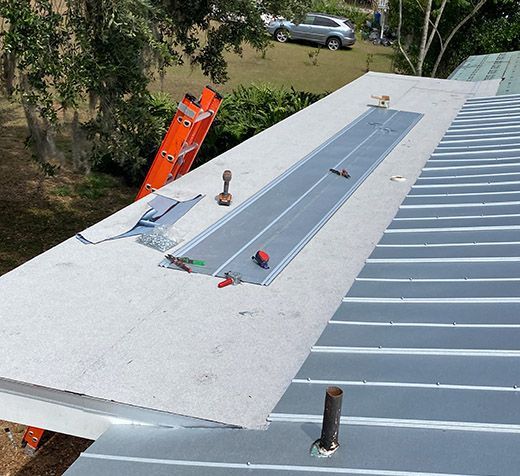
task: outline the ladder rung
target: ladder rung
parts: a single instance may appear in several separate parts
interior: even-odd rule
[[[199,147],[199,145],[198,143],[194,143],[187,147],[183,148],[180,152],[178,156],[179,159],[183,158],[185,155]]]
[[[201,113],[194,121],[194,123],[196,123],[206,119],[209,117],[211,117],[214,113],[212,110]]]

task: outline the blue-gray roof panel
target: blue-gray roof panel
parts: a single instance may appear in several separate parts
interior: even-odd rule
[[[444,326],[432,326],[425,331],[425,326],[415,326],[395,324],[378,325],[366,324],[354,324],[332,321],[315,344],[319,347],[333,347],[387,349],[391,348],[410,349],[433,349],[478,350],[515,351],[520,357],[520,327],[509,327],[505,333],[503,327],[469,327],[459,324]],[[510,382],[512,387],[517,382]]]
[[[517,357],[503,357],[499,358],[487,356],[462,356],[440,355],[418,355],[342,353],[316,353],[312,352],[294,379],[302,381],[321,381],[348,382],[363,385],[375,382],[382,383],[402,383],[431,385],[438,382],[445,386],[452,385],[474,387],[495,387],[505,390],[513,390],[513,385],[520,385],[520,367],[514,364]]]
[[[491,303],[483,302],[424,302],[395,301],[391,302],[343,302],[334,316],[334,320],[373,322],[385,322],[425,324],[451,324],[455,322],[460,324],[481,325],[520,325],[520,303],[495,302]],[[444,263],[428,263],[427,266],[437,265],[439,270]],[[405,266],[400,264],[396,266]]]
[[[343,425],[340,434],[341,448],[332,458],[312,458],[307,450],[320,435],[320,423],[272,423],[267,431],[199,430],[180,431],[140,427],[114,427],[99,439],[66,473],[71,476],[84,475],[131,474],[148,475],[152,474],[215,475],[253,475],[331,474],[377,476],[417,476],[419,472],[434,476],[455,474],[459,476],[501,474],[516,474],[510,469],[520,467],[520,434],[460,431],[357,425]],[[110,468],[108,472],[101,463],[107,463]],[[134,473],[126,473],[131,467]],[[105,456],[113,459],[101,459]]]
[[[502,262],[499,267],[495,262],[489,262],[473,261],[444,263],[434,262],[417,264],[412,261],[408,262],[397,263],[393,262],[389,263],[367,263],[359,275],[359,279],[380,279],[423,280],[457,280],[461,281],[468,280],[498,280],[519,279],[519,263],[515,261]]]
[[[342,415],[342,424],[348,428],[349,419],[361,424],[395,424],[399,426],[407,425],[426,428],[435,426],[446,428],[455,423],[464,429],[489,427],[497,431],[509,429],[515,431],[520,431],[520,413],[510,411],[520,405],[520,392],[506,391],[444,388],[441,383],[438,388],[434,381],[430,387],[424,388],[403,385],[374,385],[369,383],[362,385],[340,384],[345,394]],[[330,385],[335,385],[335,381],[324,383],[293,383],[271,415],[272,421],[297,422],[314,422],[321,423],[325,390]]]

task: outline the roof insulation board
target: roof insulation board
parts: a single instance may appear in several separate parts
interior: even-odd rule
[[[160,194],[180,201],[202,194],[206,197],[174,224],[173,233],[182,246],[240,205],[370,108],[372,94],[390,94],[392,107],[425,115],[291,262],[270,286],[241,285],[218,290],[215,277],[177,272],[157,266],[163,254],[127,238],[86,246],[73,237],[0,278],[0,333],[3,344],[0,350],[0,383],[9,378],[9,389],[0,384],[0,418],[95,439],[112,423],[120,422],[118,404],[157,410],[153,418],[158,419],[163,411],[174,415],[163,420],[163,425],[210,426],[207,420],[253,428],[265,426],[267,416],[279,400],[374,247],[434,148],[467,98],[496,92],[497,82],[475,83],[370,73],[161,189]],[[144,197],[89,229],[111,237],[130,229],[148,208],[149,198]],[[234,201],[230,208],[218,206],[213,199],[222,189],[222,173],[226,168],[234,172],[230,188]],[[90,409],[94,400],[110,401],[111,414],[94,426]],[[52,390],[52,399],[34,390],[31,395],[31,386]],[[406,183],[389,180],[395,174],[407,177]],[[46,352],[28,353],[19,349],[39,349],[44,345]],[[139,422],[141,412],[125,414]],[[77,396],[71,405],[70,394]]]
[[[180,474],[238,474],[288,474],[317,473],[407,476],[416,475],[517,475],[520,450],[520,293],[518,268],[512,268],[520,259],[520,249],[507,241],[491,242],[502,252],[497,255],[481,245],[481,235],[488,239],[497,226],[508,232],[513,243],[520,240],[520,229],[505,224],[467,228],[458,232],[458,246],[454,246],[448,233],[437,228],[405,229],[389,227],[284,395],[269,417],[271,424],[266,431],[202,430],[170,432],[169,437],[160,431],[114,428],[87,450],[68,472],[76,475],[128,470],[159,474],[169,468]],[[328,385],[340,386],[344,392],[339,449],[331,458],[312,458],[309,453],[310,445],[319,438],[325,390]],[[438,216],[465,219],[451,213],[452,208],[436,201],[434,195],[428,203]],[[466,197],[477,216],[486,206],[487,195]],[[417,249],[435,250],[435,261],[431,262],[416,254]],[[493,150],[482,155],[501,158],[498,141]],[[437,158],[434,151],[416,185]],[[436,238],[433,247],[423,240],[425,233]],[[468,105],[486,103],[486,99],[468,100]],[[495,218],[506,219],[510,213],[503,211]],[[405,202],[418,190],[413,186]],[[393,243],[381,247],[390,235]],[[127,447],[132,438],[138,438],[131,448]],[[419,246],[410,246],[410,236]],[[484,253],[466,252],[484,248]],[[391,252],[394,248],[400,253],[397,258]],[[450,197],[452,191],[446,190],[443,196]]]
[[[244,282],[269,285],[290,261],[354,192],[374,169],[402,139],[420,118],[421,114],[384,109],[371,109],[358,118],[252,197],[176,252],[179,256],[193,256],[206,262],[205,267],[193,267],[194,272],[223,277],[227,271],[239,272]],[[273,265],[267,269],[262,268],[251,259],[259,249],[269,253]],[[347,169],[350,175],[349,179],[330,172],[331,168],[335,170]]]
[[[471,56],[454,70],[449,79],[465,81],[478,81],[494,79],[502,80],[496,95],[508,95],[520,93],[520,51],[492,54]]]

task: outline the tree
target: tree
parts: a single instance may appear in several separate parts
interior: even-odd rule
[[[411,72],[419,76],[423,76],[425,65],[427,65],[431,76],[436,76],[439,67],[452,41],[462,27],[471,21],[488,0],[393,0],[391,10],[393,23],[396,24],[398,49]],[[406,44],[402,45],[404,35],[407,39]],[[420,40],[416,37],[420,31]],[[420,29],[416,28],[421,25]]]
[[[472,34],[460,34],[455,36],[451,43],[451,48],[447,50],[436,73],[445,76],[449,74],[469,56],[487,53],[496,53],[520,50],[520,0],[489,0],[482,8],[477,16],[473,17],[463,29]]]
[[[60,16],[53,12],[51,2],[45,1],[33,5],[28,1],[12,2],[0,1],[0,16],[2,20],[2,44],[3,86],[7,94],[11,95],[17,92],[25,114],[32,144],[40,161],[44,162],[57,154],[54,138],[55,131],[53,125],[57,120],[57,112],[54,106],[54,90],[58,93],[62,86],[60,61],[55,59],[61,57],[60,46],[69,36],[60,23]]]
[[[0,52],[2,63],[1,83],[5,92],[24,106],[35,156],[44,163],[58,154],[54,139],[57,129],[72,126],[73,149],[76,165],[93,163],[98,166],[110,162],[135,181],[139,164],[148,159],[137,153],[134,136],[144,129],[149,118],[150,95],[147,87],[155,74],[161,74],[167,68],[187,61],[198,67],[217,84],[227,81],[225,51],[240,54],[244,42],[258,49],[264,48],[268,39],[264,33],[263,14],[290,16],[303,15],[308,5],[307,0],[73,0],[0,0]],[[87,98],[90,108],[84,108]],[[82,160],[86,154],[90,161]]]

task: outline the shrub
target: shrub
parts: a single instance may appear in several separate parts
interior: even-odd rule
[[[224,99],[216,119],[206,139],[197,161],[198,165],[220,154],[293,114],[325,96],[327,93],[319,94],[301,91],[297,91],[293,88],[279,88],[264,84],[254,84],[250,86],[240,86]]]
[[[95,170],[123,176],[129,183],[138,184],[142,181],[152,162],[176,110],[176,104],[167,93],[155,93],[129,99],[125,110],[118,110],[120,129],[111,132],[111,137],[100,135],[101,128],[91,123],[86,125],[97,138],[92,160]],[[195,166],[200,165],[322,98],[326,94],[317,94],[260,84],[246,87],[240,86],[224,99],[216,119],[211,128],[200,151]]]
[[[366,21],[371,19],[372,15],[363,9],[349,5],[344,0],[313,0],[313,10],[317,12],[346,17],[356,25],[356,29],[359,30],[366,22]]]
[[[143,179],[176,111],[176,104],[168,94],[162,93],[148,94],[131,97],[123,103],[123,107],[113,110],[112,114],[117,114],[117,122],[118,126],[115,130],[109,129],[100,124],[101,118],[88,122],[85,126],[91,138],[95,138],[91,159],[94,170],[122,176],[129,184],[139,184]]]

